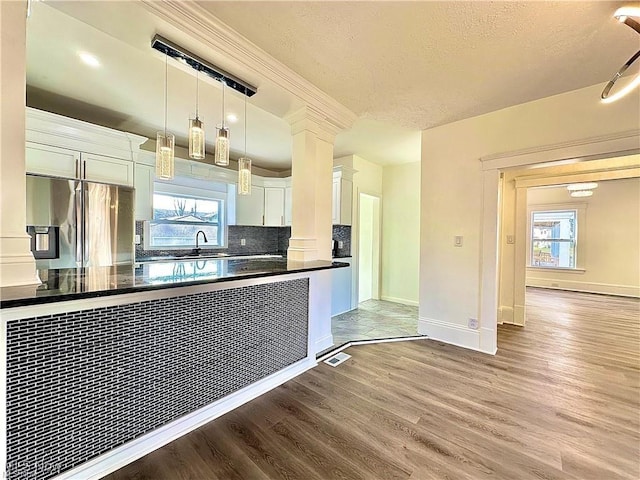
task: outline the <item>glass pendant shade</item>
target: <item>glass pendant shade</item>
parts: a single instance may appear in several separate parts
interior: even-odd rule
[[[229,166],[229,155],[230,151],[229,138],[229,129],[222,127],[216,128],[216,136],[214,158],[214,164],[222,166]]]
[[[189,157],[193,159],[201,160],[205,158],[205,133],[202,122],[197,117],[194,119],[189,119]]]
[[[165,132],[157,132],[156,153],[156,177],[165,180],[171,180],[174,176],[174,146],[175,138],[173,134]]]
[[[238,195],[250,195],[252,190],[251,175],[251,159],[245,157],[241,157],[238,161]]]
[[[593,195],[593,191],[591,190],[575,190],[577,191],[572,191],[570,194],[571,197],[580,197],[580,198],[584,197],[588,197]]]

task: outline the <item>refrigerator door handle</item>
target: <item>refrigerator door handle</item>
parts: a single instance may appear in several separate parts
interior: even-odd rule
[[[84,215],[83,211],[84,191],[82,183],[78,182],[75,187],[75,215],[76,221],[75,236],[76,250],[75,248],[76,258],[76,265],[79,267],[83,266],[84,238],[84,228],[81,226],[84,225]]]

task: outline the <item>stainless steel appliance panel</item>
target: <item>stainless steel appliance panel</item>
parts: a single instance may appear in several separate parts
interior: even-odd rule
[[[33,175],[28,174],[27,179],[27,226],[52,226],[59,227],[59,257],[54,259],[39,259],[35,261],[38,268],[68,268],[90,266],[108,266],[118,264],[134,263],[134,190],[130,187]]]
[[[58,258],[50,259],[41,259],[36,261],[37,268],[72,268],[78,266],[76,253],[78,232],[77,228],[76,205],[76,191],[79,187],[80,181],[31,175],[27,175],[27,226],[53,226],[58,227],[58,239],[59,243]]]
[[[81,240],[83,251],[84,266],[107,266],[133,262],[134,256],[133,240],[134,236],[134,190],[130,187],[88,182],[83,182],[83,202],[82,223],[85,227],[82,231]]]

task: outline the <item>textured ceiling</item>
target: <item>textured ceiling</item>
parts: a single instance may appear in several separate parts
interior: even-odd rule
[[[639,47],[640,37],[628,27],[619,24],[611,15],[622,2],[593,1],[589,2],[395,2],[228,2],[206,1],[200,5],[362,117],[418,129],[424,129],[606,81]]]
[[[336,136],[335,156],[356,154],[381,165],[420,161],[420,130],[605,81],[640,47],[640,36],[611,17],[621,2],[273,2],[206,2],[199,2],[204,14],[215,15],[261,48],[359,115],[353,128]],[[227,58],[154,16],[138,2],[84,1],[48,1],[33,3],[33,14],[27,24],[27,93],[31,105],[96,123],[153,137],[163,126],[163,57],[149,47],[153,34],[161,33],[217,65],[259,86],[259,92],[249,100],[248,152],[259,166],[276,171],[290,168],[291,146],[290,128],[282,118],[298,101],[274,83],[251,77],[250,72],[234,70]],[[195,78],[175,61],[169,65],[169,130],[175,131],[178,143],[186,144],[186,120],[194,110]],[[210,140],[221,115],[219,84],[205,81],[200,84],[201,110]],[[227,109],[239,115],[241,121],[231,127],[232,149],[236,156],[243,154],[242,98],[232,94],[227,96]],[[102,65],[95,70],[79,62],[77,51],[86,50],[100,57]]]

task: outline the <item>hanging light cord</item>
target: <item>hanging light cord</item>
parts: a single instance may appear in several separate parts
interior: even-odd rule
[[[224,116],[225,108],[225,83],[226,82],[222,81],[222,126],[223,130],[225,127],[225,114]]]
[[[197,120],[198,119],[198,115],[199,95],[199,70],[196,70],[196,110],[195,108],[196,114],[195,116]]]
[[[245,89],[244,106],[244,156],[247,157],[247,98],[246,91]]]
[[[165,115],[164,116],[164,131],[165,137],[166,139],[167,129],[167,113],[168,93],[167,95],[168,89],[167,85],[168,81],[168,55],[165,54],[165,86],[164,111]]]

